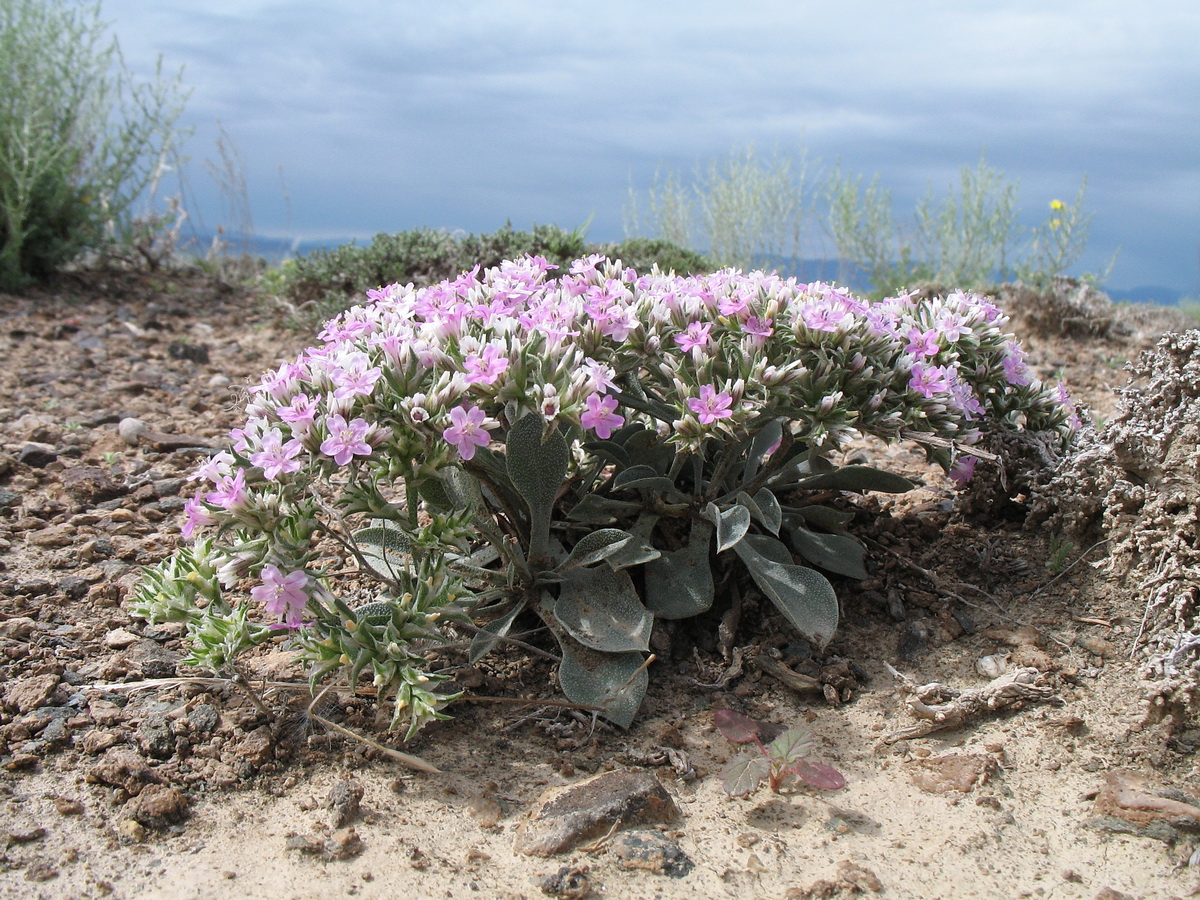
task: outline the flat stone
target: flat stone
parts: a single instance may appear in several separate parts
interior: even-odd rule
[[[66,547],[77,539],[78,531],[67,523],[49,526],[29,533],[28,540],[35,545],[50,548]]]
[[[78,501],[88,503],[112,499],[124,493],[125,488],[114,480],[110,472],[98,466],[75,466],[64,470],[61,476],[62,485],[65,492]]]
[[[585,842],[603,837],[615,829],[670,822],[681,815],[672,798],[653,774],[643,771],[617,770],[600,774],[571,785],[548,789],[539,799],[529,818],[519,825],[514,841],[515,851],[529,855],[546,857],[565,852]]]
[[[16,680],[6,687],[4,694],[5,703],[21,713],[27,713],[49,704],[50,700],[60,681],[60,677],[55,674],[44,674]]]
[[[967,792],[976,786],[985,783],[995,769],[995,759],[981,754],[946,754],[941,756],[919,759],[913,765],[911,776],[915,785],[925,791],[932,793],[946,793],[952,791]]]
[[[105,634],[102,642],[107,646],[114,649],[122,649],[131,646],[141,639],[138,635],[123,628],[118,628],[110,631]]]
[[[1104,784],[1097,794],[1094,808],[1095,816],[1088,824],[1103,831],[1132,834],[1173,842],[1181,837],[1180,832],[1200,832],[1200,799],[1176,789],[1166,786],[1138,773],[1126,770],[1115,770],[1106,774]]]
[[[641,870],[672,877],[685,877],[695,865],[678,844],[659,831],[648,829],[638,829],[621,833],[614,838],[610,848],[623,868]]]
[[[144,758],[132,750],[118,748],[109,750],[101,760],[89,770],[86,776],[86,782],[104,784],[124,789],[129,795],[138,795],[148,784],[161,783],[162,779],[153,771]]]
[[[36,621],[29,617],[21,616],[0,621],[0,637],[16,640],[27,640],[36,629]]]

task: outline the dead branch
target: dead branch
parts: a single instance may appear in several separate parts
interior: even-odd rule
[[[1014,670],[996,678],[983,687],[962,691],[936,682],[917,687],[912,680],[889,665],[890,672],[899,683],[900,692],[907,696],[909,708],[919,721],[890,733],[882,739],[888,744],[924,736],[937,731],[962,727],[1002,709],[1020,706],[1029,701],[1062,702],[1055,694],[1052,687],[1038,683],[1042,676],[1038,669],[1027,667]]]

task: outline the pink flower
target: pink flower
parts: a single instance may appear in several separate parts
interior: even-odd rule
[[[611,436],[613,430],[623,425],[625,420],[622,416],[615,413],[618,404],[616,398],[606,395],[592,394],[587,397],[586,402],[587,409],[582,415],[580,420],[583,427],[594,431],[599,439],[606,440]]]
[[[766,341],[774,332],[773,320],[751,316],[742,325],[743,331],[748,339],[748,344],[755,349],[760,349],[764,346]]]
[[[696,413],[701,424],[710,424],[719,419],[727,418],[732,416],[732,398],[728,392],[717,393],[712,385],[702,385],[699,390],[699,398],[690,398],[687,402],[688,407],[692,412]]]
[[[973,478],[977,462],[977,458],[973,456],[961,456],[956,461],[947,474],[959,489],[963,488]]]
[[[949,390],[950,385],[945,368],[940,366],[928,366],[918,363],[912,366],[909,387],[926,398],[930,398],[936,393],[943,393]]]
[[[1013,341],[1009,341],[1005,348],[1006,352],[1002,361],[1003,370],[1007,381],[1013,386],[1025,386],[1031,383],[1023,349]]]
[[[801,313],[805,326],[812,330],[833,333],[838,331],[846,315],[843,309],[836,308],[826,302],[804,306]]]
[[[698,348],[702,348],[706,346],[709,340],[709,334],[712,327],[712,323],[691,322],[685,331],[674,338],[679,347],[685,352]]]
[[[280,429],[272,428],[263,437],[260,451],[250,456],[250,462],[263,469],[264,475],[268,480],[275,481],[281,474],[298,471],[302,464],[294,458],[303,450],[302,444],[294,438],[283,444]]]
[[[263,567],[260,574],[263,584],[251,589],[251,596],[257,602],[263,603],[266,612],[271,615],[283,615],[285,623],[292,628],[301,627],[303,611],[309,600],[305,590],[308,580],[307,575],[301,571],[292,572],[284,576],[276,566],[268,564]]]
[[[478,407],[457,406],[450,410],[451,425],[442,432],[443,439],[455,446],[461,458],[465,461],[472,459],[478,447],[487,445],[490,441],[490,436],[484,425],[485,415],[483,410]]]
[[[500,355],[496,346],[490,344],[485,346],[480,354],[469,354],[464,362],[464,367],[467,373],[466,383],[471,384],[478,383],[493,384],[510,365],[510,360]]]
[[[586,373],[587,382],[595,392],[602,392],[614,387],[615,370],[610,366],[598,362],[591,358],[586,358],[579,370]]]
[[[231,464],[235,461],[233,455],[227,451],[221,450],[202,464],[189,476],[187,480],[206,480],[215,485],[219,482],[222,477],[230,474],[232,470]]]
[[[905,352],[912,354],[918,358],[935,357],[941,349],[938,343],[938,332],[933,329],[923,331],[917,327],[911,327],[908,332],[909,343],[905,347]]]
[[[232,476],[228,475],[223,476],[218,480],[215,490],[207,494],[204,499],[209,503],[227,510],[231,510],[244,504],[248,498],[248,494],[245,484],[245,471],[239,467]]]
[[[317,400],[302,392],[291,399],[289,406],[279,408],[278,413],[281,420],[290,424],[294,434],[304,435],[314,422],[318,404]]]
[[[324,454],[332,457],[338,466],[346,465],[355,456],[369,456],[372,452],[372,447],[365,439],[370,426],[361,418],[356,418],[348,423],[342,415],[336,414],[328,417],[326,424],[330,435],[320,446],[320,451]]]
[[[337,388],[334,395],[336,399],[343,400],[362,395],[369,395],[372,391],[376,382],[382,375],[382,370],[378,367],[368,367],[363,363],[356,363],[343,368],[335,368],[331,374],[331,379]]]
[[[1060,382],[1056,387],[1055,393],[1058,401],[1064,408],[1068,415],[1067,420],[1068,427],[1075,431],[1080,430],[1083,426],[1082,420],[1078,413],[1078,407],[1071,395],[1065,384]]]
[[[196,496],[188,500],[184,505],[185,521],[181,529],[181,534],[184,539],[190,539],[198,528],[211,524],[216,521],[204,505],[200,497]]]

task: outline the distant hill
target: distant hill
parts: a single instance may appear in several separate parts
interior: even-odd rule
[[[1186,296],[1184,292],[1176,289],[1160,286],[1140,286],[1123,290],[1102,288],[1114,302],[1119,302],[1140,304],[1177,305]]]

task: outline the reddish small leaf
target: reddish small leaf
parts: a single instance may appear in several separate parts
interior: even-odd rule
[[[757,740],[759,736],[760,723],[744,715],[729,709],[719,709],[713,712],[713,722],[715,726],[726,738],[736,743],[745,743]]]
[[[824,790],[836,790],[844,788],[846,784],[844,776],[835,768],[827,764],[804,761],[792,768],[799,779],[812,786]]]

